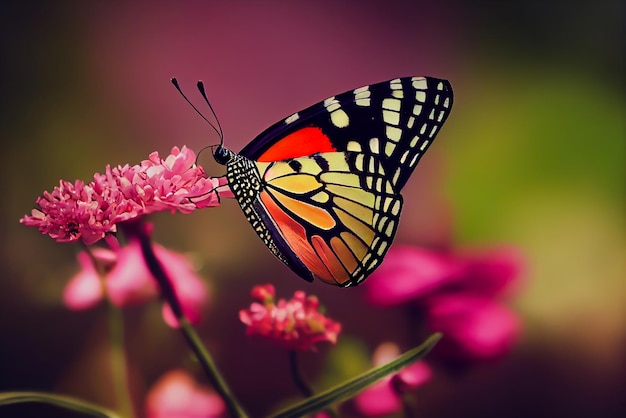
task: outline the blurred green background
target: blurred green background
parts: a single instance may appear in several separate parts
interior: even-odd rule
[[[513,353],[498,363],[481,366],[459,376],[441,375],[420,394],[418,416],[483,417],[625,416],[626,353],[625,201],[624,3],[616,1],[582,2],[422,2],[418,1],[306,2],[147,2],[0,2],[1,58],[0,133],[2,144],[0,227],[2,275],[0,282],[0,390],[43,390],[72,394],[113,408],[104,307],[76,314],[64,308],[60,300],[64,284],[76,271],[77,245],[59,244],[18,222],[44,190],[50,190],[62,179],[89,179],[107,164],[135,164],[157,149],[164,156],[175,145],[198,149],[217,140],[210,130],[180,98],[167,80],[175,75],[192,98],[197,79],[203,79],[225,132],[227,145],[236,151],[271,123],[330,95],[373,82],[406,75],[430,75],[451,80],[456,100],[450,119],[404,191],[406,205],[396,242],[441,247],[488,247],[503,244],[519,246],[527,258],[525,281],[512,304],[524,321],[524,334]],[[407,343],[402,333],[403,312],[369,308],[360,291],[305,284],[272,257],[248,225],[235,202],[187,216],[160,214],[154,218],[158,242],[193,256],[214,292],[200,331],[234,389],[255,417],[271,410],[279,399],[297,394],[288,381],[286,356],[261,342],[246,340],[236,312],[249,304],[248,291],[252,285],[272,281],[284,297],[299,288],[319,295],[331,316],[343,323],[347,341],[355,337],[364,354],[386,339]],[[134,401],[140,406],[146,390],[166,370],[184,363],[185,347],[179,335],[162,324],[156,304],[124,310]],[[313,376],[329,350],[304,358]],[[207,152],[200,158],[210,175],[224,173]],[[42,409],[12,409],[11,414],[40,416]]]

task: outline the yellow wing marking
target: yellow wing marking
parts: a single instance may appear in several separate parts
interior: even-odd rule
[[[310,204],[300,200],[297,200],[277,191],[271,193],[273,197],[289,211],[296,214],[307,222],[321,229],[326,230],[333,228],[336,224],[335,219],[324,209]]]

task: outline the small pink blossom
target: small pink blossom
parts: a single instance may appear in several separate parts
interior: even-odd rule
[[[225,405],[222,399],[214,392],[206,386],[198,384],[189,374],[182,370],[172,370],[161,377],[150,390],[146,398],[145,407],[147,418],[214,418],[226,416]]]
[[[422,362],[418,362],[405,367],[396,374],[387,377],[370,386],[358,394],[354,399],[354,403],[359,412],[366,416],[387,416],[401,410],[402,406],[402,398],[403,394],[414,391],[428,382],[432,377],[432,372],[429,366]],[[392,343],[383,343],[375,351],[373,355],[373,365],[378,367],[386,364],[393,360],[400,355],[399,347]]]
[[[21,218],[20,222],[28,226],[36,226],[43,234],[47,234],[58,242],[68,242],[80,239],[87,245],[95,243],[107,234],[116,232],[118,223],[130,220],[150,213],[167,210],[174,212],[190,213],[195,209],[219,205],[219,197],[233,197],[224,178],[211,178],[206,175],[202,167],[195,165],[195,154],[191,149],[173,147],[170,155],[163,160],[156,152],[150,154],[149,159],[133,166],[128,165],[113,167],[107,165],[104,174],[94,173],[94,180],[88,183],[77,180],[73,183],[61,180],[59,186],[54,188],[52,192],[46,192],[36,200],[39,209],[33,209],[31,214]]]
[[[247,325],[246,335],[258,335],[266,338],[281,346],[292,350],[305,351],[309,350],[316,351],[316,343],[326,341],[335,344],[341,329],[341,324],[330,319],[319,312],[319,301],[316,296],[308,296],[302,291],[295,291],[292,300],[281,299],[275,304],[275,288],[270,284],[262,286],[255,286],[251,292],[251,296],[259,301],[252,303],[249,310],[240,310],[239,315],[240,320]]]
[[[156,282],[145,263],[139,242],[135,239],[130,239],[127,245],[115,251],[100,249],[94,250],[94,256],[99,263],[105,263],[104,285],[102,284],[92,260],[86,252],[80,252],[77,257],[82,270],[70,280],[64,292],[64,303],[71,309],[80,310],[92,307],[103,299],[103,286],[105,287],[107,296],[115,306],[121,307],[146,302],[159,296]],[[200,321],[203,308],[208,299],[208,291],[203,281],[195,272],[189,261],[185,257],[154,243],[154,251],[166,273],[171,279],[174,290],[182,306],[183,312],[190,322],[196,323]],[[163,315],[167,324],[176,327],[177,322],[168,305],[164,302]]]

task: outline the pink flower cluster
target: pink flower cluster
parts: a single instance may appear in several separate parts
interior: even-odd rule
[[[196,209],[218,205],[220,197],[233,197],[224,178],[209,178],[200,166],[195,165],[195,152],[183,146],[182,149],[173,147],[170,155],[162,160],[156,151],[138,165],[111,167],[107,165],[104,174],[95,173],[93,181],[88,183],[78,180],[73,183],[61,180],[60,185],[36,200],[39,209],[33,209],[31,214],[23,217],[20,222],[28,226],[36,226],[43,234],[47,234],[58,242],[67,242],[81,239],[85,244],[90,245],[103,238],[106,233],[117,232],[117,223],[127,221],[150,213],[167,210],[189,213]]]
[[[275,304],[275,288],[270,284],[255,287],[251,290],[251,296],[259,301],[251,304],[250,309],[239,311],[239,317],[242,322],[247,325],[247,335],[258,335],[268,339],[279,345],[292,350],[305,351],[309,350],[316,351],[316,343],[326,341],[335,344],[341,329],[341,324],[330,319],[319,312],[319,300],[315,295],[308,296],[302,291],[296,291],[291,300],[281,299]]]
[[[132,237],[127,245],[110,250],[103,248],[92,249],[92,257],[85,250],[76,256],[81,269],[69,282],[65,288],[63,298],[65,305],[74,310],[81,310],[93,307],[106,296],[115,306],[122,307],[154,300],[159,294],[157,283],[146,265],[138,240]],[[193,324],[200,321],[203,308],[206,304],[209,296],[205,283],[196,273],[191,264],[185,257],[154,243],[154,252],[169,277],[184,314]],[[166,323],[175,328],[178,323],[168,304],[163,303],[163,315]],[[95,262],[103,267],[104,274],[101,280]]]
[[[380,306],[391,306],[403,304],[412,304],[423,312],[429,330],[442,332],[444,336],[432,353],[450,362],[464,364],[472,361],[494,359],[506,354],[517,339],[520,331],[520,322],[515,314],[500,302],[513,290],[519,281],[522,263],[520,254],[512,248],[503,248],[480,253],[441,253],[409,246],[394,246],[388,253],[384,262],[365,285],[366,296],[371,303]]]

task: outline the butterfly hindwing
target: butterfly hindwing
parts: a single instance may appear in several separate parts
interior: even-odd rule
[[[358,284],[379,264],[390,245],[397,227],[402,204],[402,198],[394,193],[390,183],[385,178],[383,169],[371,173],[355,165],[364,159],[363,154],[352,152],[332,152],[269,163],[257,163],[263,184],[259,199],[262,206],[256,208],[266,212],[273,221],[273,227],[287,245],[281,249],[282,255],[295,264],[302,263],[312,275],[326,282],[343,286]]]
[[[362,87],[331,97],[304,110],[296,113],[273,125],[248,144],[240,153],[243,157],[259,161],[275,161],[311,155],[315,153],[351,151],[377,155],[396,191],[401,190],[421,157],[432,142],[451,110],[453,97],[449,81],[428,77],[406,77]]]

